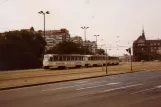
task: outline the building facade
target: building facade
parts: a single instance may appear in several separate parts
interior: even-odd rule
[[[145,61],[160,60],[161,58],[161,54],[160,56],[161,50],[161,40],[147,40],[145,36],[144,29],[142,32],[142,35],[139,36],[138,39],[133,42],[133,59],[134,61],[147,60]]]
[[[57,44],[61,42],[70,41],[70,35],[68,30],[66,29],[61,29],[59,30],[49,30],[45,31],[45,39],[47,44],[46,47],[47,50],[52,48],[57,45]],[[44,33],[42,30],[41,33],[42,37],[44,34]]]
[[[97,46],[96,41],[91,41],[87,40],[89,41],[83,41],[82,44],[83,46],[87,47],[88,50],[94,54],[96,53],[96,48]]]
[[[71,37],[71,41],[75,43],[81,44],[83,46],[87,48],[85,49],[87,49],[94,54],[96,53],[97,47],[96,41],[88,41],[90,40],[83,41],[82,37],[78,36],[73,36],[75,37]]]

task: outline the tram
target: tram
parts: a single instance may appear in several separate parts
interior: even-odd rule
[[[114,57],[108,56],[106,58],[106,55],[86,55],[70,54],[46,54],[45,56],[44,54],[43,64],[43,68],[46,69],[63,68],[68,68],[79,67],[98,66],[102,66],[106,65],[106,63],[109,65],[118,65],[119,63],[119,59],[118,57]]]

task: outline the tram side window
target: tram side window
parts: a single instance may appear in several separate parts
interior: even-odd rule
[[[81,60],[83,61],[83,56],[81,56]]]
[[[96,56],[94,56],[94,60],[96,60]]]
[[[93,60],[93,57],[90,57],[90,60]]]
[[[66,56],[62,56],[62,60],[65,61],[66,61]]]
[[[76,62],[78,59],[79,61],[78,56],[74,56]]]
[[[93,60],[96,60],[96,57],[94,55]]]
[[[81,60],[80,56],[76,56],[76,60],[80,61]]]
[[[81,55],[81,58],[80,56],[82,62],[83,58]]]
[[[88,59],[88,57],[83,57],[84,59],[83,60],[87,61]]]
[[[91,60],[90,56],[89,58],[88,56],[88,60]]]
[[[106,57],[104,55],[103,60],[106,60]]]
[[[91,59],[94,60],[94,57],[92,55]]]
[[[62,56],[59,56],[59,61],[62,61]]]
[[[80,56],[76,56],[76,60],[80,61]]]
[[[49,61],[52,61],[54,59],[51,57],[50,56]]]
[[[99,59],[96,60],[101,60],[101,57],[100,56],[96,57]]]
[[[54,56],[53,59],[54,61],[58,61],[58,56]]]
[[[75,60],[78,61],[79,60],[79,56],[75,56]]]
[[[67,61],[70,61],[70,56],[67,56]]]
[[[91,60],[94,60],[94,57],[92,55]]]
[[[102,56],[102,60],[104,60],[104,56]]]
[[[81,56],[79,56],[79,61],[81,61]]]
[[[71,56],[71,61],[74,61],[74,56]]]

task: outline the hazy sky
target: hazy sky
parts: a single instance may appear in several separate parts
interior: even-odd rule
[[[142,26],[144,26],[146,37],[149,39],[154,39],[161,38],[161,0],[0,0],[0,32],[5,31],[17,29],[22,29],[29,28],[32,26],[37,30],[43,29],[43,16],[37,13],[40,11],[48,11],[52,14],[46,15],[46,29],[55,29],[66,28],[70,31],[71,37],[76,35],[80,36],[84,38],[83,31],[80,27],[85,25],[90,27],[87,31],[87,39],[91,40],[95,40],[95,37],[93,35],[97,34],[101,36],[98,39],[98,45],[105,44],[108,48],[107,52],[111,55],[120,55],[126,53],[125,48],[127,47],[117,49],[116,46],[119,45],[124,46],[128,46],[128,42],[131,42],[136,39],[141,34],[142,30]],[[108,50],[111,45],[111,51]],[[117,44],[116,41],[121,41]],[[103,39],[103,41],[100,40]]]

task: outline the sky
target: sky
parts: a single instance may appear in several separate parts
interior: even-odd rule
[[[107,50],[108,54],[116,56],[125,54],[129,54],[124,50],[132,45],[132,42],[138,38],[141,35],[143,27],[144,27],[146,39],[156,39],[161,38],[161,0],[0,0],[0,32],[8,31],[10,30],[14,30],[27,29],[33,26],[35,30],[43,30],[43,15],[38,14],[39,11],[50,11],[50,15],[46,15],[46,29],[51,30],[65,28],[69,30],[71,36],[81,36],[84,40],[84,33],[81,27],[84,26],[88,26],[87,33],[87,39],[93,41],[97,40],[93,35],[100,35],[98,38],[98,46],[105,45],[101,47]],[[117,45],[122,46],[124,47],[117,47]]]

